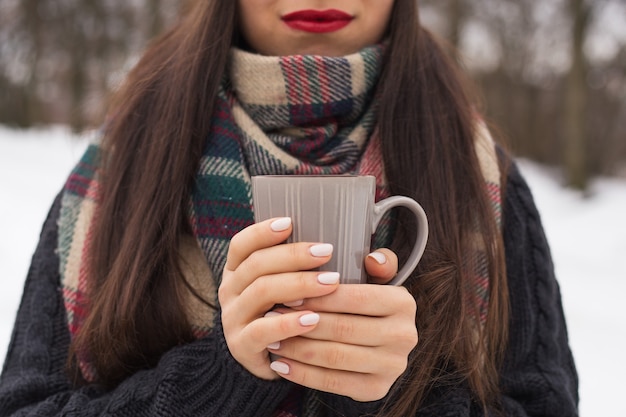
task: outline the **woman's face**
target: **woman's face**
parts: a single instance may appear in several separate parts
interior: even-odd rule
[[[330,56],[340,56],[354,53],[365,47],[379,42],[385,34],[393,5],[395,0],[343,0],[339,1],[325,0],[239,0],[239,23],[241,31],[246,41],[253,50],[264,55],[277,56],[303,54],[310,54]]]

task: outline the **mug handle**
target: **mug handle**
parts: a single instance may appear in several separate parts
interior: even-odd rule
[[[420,260],[424,252],[428,238],[428,222],[426,214],[421,205],[411,198],[403,196],[393,196],[380,201],[374,205],[374,213],[371,233],[374,234],[384,214],[392,208],[397,207],[404,207],[410,210],[415,216],[417,221],[416,228],[416,239],[412,250],[404,266],[398,272],[396,276],[387,285],[400,285],[406,280],[416,267]]]

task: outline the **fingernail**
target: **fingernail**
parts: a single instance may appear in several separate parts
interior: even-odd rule
[[[299,319],[300,324],[304,326],[311,326],[316,324],[319,322],[320,318],[319,314],[315,313],[311,313],[301,316]]]
[[[300,300],[298,300],[286,303],[283,303],[284,306],[291,307],[296,307],[301,306],[304,304],[304,300],[302,299]]]
[[[383,265],[386,264],[387,260],[386,256],[382,253],[378,252],[373,252],[369,254],[368,257],[371,258],[376,261],[379,265]]]
[[[277,350],[280,348],[280,342],[274,342],[267,346],[268,349]]]
[[[309,248],[311,255],[312,255],[316,257],[323,257],[331,255],[333,252],[333,245],[331,244],[318,244],[313,246]]]
[[[336,272],[328,272],[320,274],[319,274],[317,278],[319,283],[327,285],[337,284],[338,283],[340,278],[340,274]]]
[[[274,311],[269,311],[263,316],[266,317],[272,317],[281,316],[282,314],[278,312]]]
[[[292,220],[288,217],[283,217],[285,218],[280,218],[274,221],[270,224],[270,228],[275,232],[279,232],[287,230],[291,225]]]
[[[270,364],[270,368],[276,372],[282,374],[286,375],[290,373],[290,369],[289,365],[283,362],[275,361]]]

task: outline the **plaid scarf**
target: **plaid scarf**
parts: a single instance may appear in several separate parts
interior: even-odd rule
[[[374,175],[377,179],[377,201],[389,195],[383,170],[379,138],[375,133],[376,109],[374,94],[382,60],[383,46],[377,45],[345,57],[300,56],[266,57],[236,49],[232,51],[228,76],[220,88],[212,121],[188,206],[188,217],[195,237],[205,257],[217,287],[220,281],[230,239],[238,232],[254,222],[250,180],[252,175],[271,174],[315,175],[334,174]],[[99,145],[94,143],[88,149],[69,177],[64,189],[59,227],[59,256],[64,299],[70,333],[75,336],[88,312],[89,298],[85,259],[91,240],[90,229],[99,195],[98,163]],[[495,216],[500,217],[499,175],[492,142],[486,130],[481,129],[478,136],[477,150],[487,185],[493,199]],[[312,398],[301,399],[302,390],[295,390],[274,415],[285,417],[313,415],[316,407]],[[488,278],[484,253],[477,250],[478,258],[474,293],[481,301],[481,312],[486,313],[488,298]],[[191,319],[196,334],[200,337],[210,332],[211,322],[200,316]],[[86,355],[79,359],[79,366],[86,380],[93,381],[97,376]],[[375,245],[381,246],[389,241],[390,229],[388,220],[377,232]]]

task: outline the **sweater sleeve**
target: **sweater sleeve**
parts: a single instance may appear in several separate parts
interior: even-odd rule
[[[559,287],[555,277],[549,248],[531,192],[516,166],[512,165],[508,177],[503,209],[504,223],[503,231],[504,237],[511,312],[509,334],[509,343],[500,377],[502,394],[500,401],[505,415],[512,417],[548,416],[555,417],[573,417],[578,415],[578,378],[569,346]],[[483,411],[472,399],[472,395],[465,386],[445,388],[435,388],[417,414],[418,417],[478,417],[484,415]],[[326,405],[332,415],[343,416],[375,415],[381,404],[390,398],[373,403],[358,403],[345,397],[327,394],[321,394]]]
[[[509,177],[504,210],[505,221],[504,230],[510,299],[510,330],[508,350],[502,372],[503,406],[509,416],[578,416],[578,378],[568,340],[567,330],[561,300],[560,290],[554,274],[554,269],[549,248],[531,192],[515,165]]]
[[[233,359],[226,346],[220,321],[210,336],[186,345],[173,348],[163,356],[156,368],[138,372],[111,391],[107,391],[94,384],[75,388],[68,378],[65,369],[70,339],[62,297],[56,248],[57,242],[57,221],[60,205],[58,196],[44,225],[36,251],[33,257],[0,381],[0,416],[192,416],[269,416],[289,391],[290,385],[285,381],[265,381],[252,376]]]

